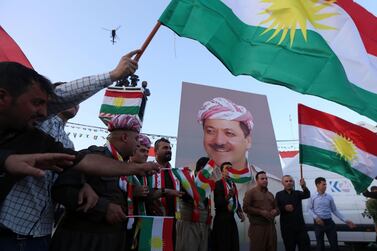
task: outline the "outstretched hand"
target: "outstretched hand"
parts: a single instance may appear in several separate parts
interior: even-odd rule
[[[137,54],[140,53],[140,50],[133,50],[122,57],[119,62],[115,69],[110,72],[110,77],[113,82],[121,79],[126,76],[132,75],[137,69],[138,65],[137,61],[132,58]]]
[[[11,155],[6,159],[4,164],[5,168],[10,174],[15,175],[21,175],[28,176],[26,175],[35,176],[44,176],[44,170],[51,170],[59,172],[63,170],[63,168],[73,165],[73,162],[76,156],[62,153],[41,153],[39,154],[17,154]]]

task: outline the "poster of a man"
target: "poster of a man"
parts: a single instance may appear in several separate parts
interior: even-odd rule
[[[235,169],[239,170],[246,168],[246,161],[245,154],[251,146],[251,133],[253,126],[253,118],[250,112],[245,107],[237,105],[228,99],[220,97],[215,98],[205,102],[199,110],[197,120],[202,124],[203,130],[203,145],[206,152],[210,158],[214,160],[218,166],[225,162],[231,162]]]
[[[266,96],[194,84],[183,83],[182,89],[179,126],[177,143],[176,166],[186,166],[191,165],[201,156],[205,155],[214,160],[218,167],[225,162],[231,162],[234,168],[233,177],[236,181],[241,202],[245,192],[255,184],[254,179],[256,173],[262,170],[267,172],[269,181],[269,190],[274,193],[281,189],[280,179],[282,172],[274,133]],[[248,249],[248,237],[247,233],[249,222],[238,223],[241,250]]]

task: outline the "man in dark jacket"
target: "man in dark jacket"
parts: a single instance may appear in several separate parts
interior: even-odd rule
[[[77,211],[78,203],[77,204],[78,188],[72,185],[72,181],[82,178],[79,174],[74,171],[68,171],[59,177],[54,187],[52,195],[54,199],[65,206],[67,211],[53,237],[50,250],[55,251],[69,251],[80,250],[95,251],[118,250],[125,250],[126,245],[127,197],[126,193],[122,191],[119,185],[120,176],[108,177],[103,177],[85,176],[86,182],[92,187],[99,197],[97,204],[85,213]],[[137,117],[130,115],[120,115],[113,118],[108,125],[108,129],[110,132],[106,146],[102,147],[93,146],[84,151],[105,156],[120,161],[127,161],[130,156],[134,153],[138,144],[138,140],[141,124]]]
[[[293,178],[289,175],[284,175],[282,178],[282,183],[284,187],[284,190],[280,191],[276,194],[276,199],[277,203],[280,213],[280,225],[282,237],[284,242],[285,250],[288,251],[295,251],[298,245],[299,251],[303,251],[310,250],[310,241],[305,226],[302,209],[302,200],[310,198],[310,192],[306,186],[305,180],[303,179],[300,180],[300,184],[302,188],[302,191],[294,190],[294,182]]]

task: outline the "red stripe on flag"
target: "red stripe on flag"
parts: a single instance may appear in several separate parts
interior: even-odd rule
[[[199,193],[195,184],[195,182],[193,178],[190,173],[190,169],[187,167],[185,167],[182,171],[182,172],[188,181],[191,187],[193,193],[194,201],[195,201],[199,202],[200,198],[200,197]]]
[[[141,91],[139,92],[132,92],[120,90],[120,91],[111,90],[107,90],[106,89],[105,96],[112,97],[132,98],[141,98],[143,97],[143,93]]]
[[[9,61],[17,62],[29,68],[33,69],[33,68],[31,64],[21,49],[13,39],[8,35],[4,29],[0,26],[0,62],[4,62]]]
[[[351,123],[333,115],[323,112],[314,109],[300,104],[298,106],[298,112],[299,124],[309,125],[332,131],[347,138],[351,139],[354,144],[360,149],[367,152],[377,156],[377,135],[371,131],[365,128]]]
[[[163,230],[163,250],[166,251],[170,251],[174,250],[173,245],[173,238],[172,240],[173,232],[173,219],[171,218],[166,218],[164,219]]]
[[[358,4],[351,0],[337,0],[336,3],[350,15],[356,25],[361,37],[365,47],[368,53],[377,56],[377,19],[374,15],[364,8]]]
[[[240,170],[232,168],[228,168],[228,171],[233,174],[241,175],[249,172],[249,170],[247,166],[246,168],[240,169]]]
[[[206,178],[202,173],[203,172],[199,172],[198,175],[198,179],[203,183],[204,183],[208,184],[211,188],[213,190],[215,186],[215,182],[211,179]]]
[[[280,151],[279,153],[281,158],[291,158],[295,156],[300,152],[298,151]]]

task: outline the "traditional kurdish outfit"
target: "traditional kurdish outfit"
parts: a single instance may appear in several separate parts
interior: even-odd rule
[[[176,251],[208,251],[208,242],[211,220],[211,201],[208,197],[202,200],[195,184],[194,177],[188,168],[182,169],[182,174],[185,178],[185,180],[181,182],[181,191],[185,192],[182,198],[181,206],[180,210],[181,216],[176,223]]]
[[[151,181],[151,186],[153,190],[162,189],[171,189],[175,190],[180,191],[180,185],[179,181],[175,176],[172,171],[169,162],[167,168],[156,174],[152,176]],[[179,217],[179,199],[175,197],[169,196],[164,196],[159,199],[161,203],[161,209],[163,214],[157,216],[166,216]],[[153,215],[157,215],[155,212],[149,212]]]
[[[211,235],[212,249],[218,251],[240,251],[239,242],[239,237],[237,225],[234,217],[234,213],[241,210],[240,205],[238,199],[238,195],[237,188],[234,182],[229,179],[224,179],[224,178],[216,182],[215,187],[214,194],[215,210],[216,212],[213,224],[212,233]],[[228,194],[230,189],[233,189],[236,194],[227,200],[226,198]]]
[[[119,177],[102,177],[86,176],[86,181],[93,189],[99,197],[98,202],[94,208],[88,210],[86,213],[77,211],[77,197],[78,189],[74,187],[70,187],[70,180],[78,174],[66,172],[58,180],[53,191],[53,198],[66,207],[66,213],[55,233],[52,239],[50,250],[55,251],[82,251],[80,250],[91,251],[125,250],[126,246],[126,222],[111,224],[106,221],[106,216],[108,205],[112,203],[120,205],[127,214],[127,196],[119,187]],[[107,147],[101,147],[91,146],[86,152],[100,154],[122,161],[121,156],[109,142],[107,142]]]

